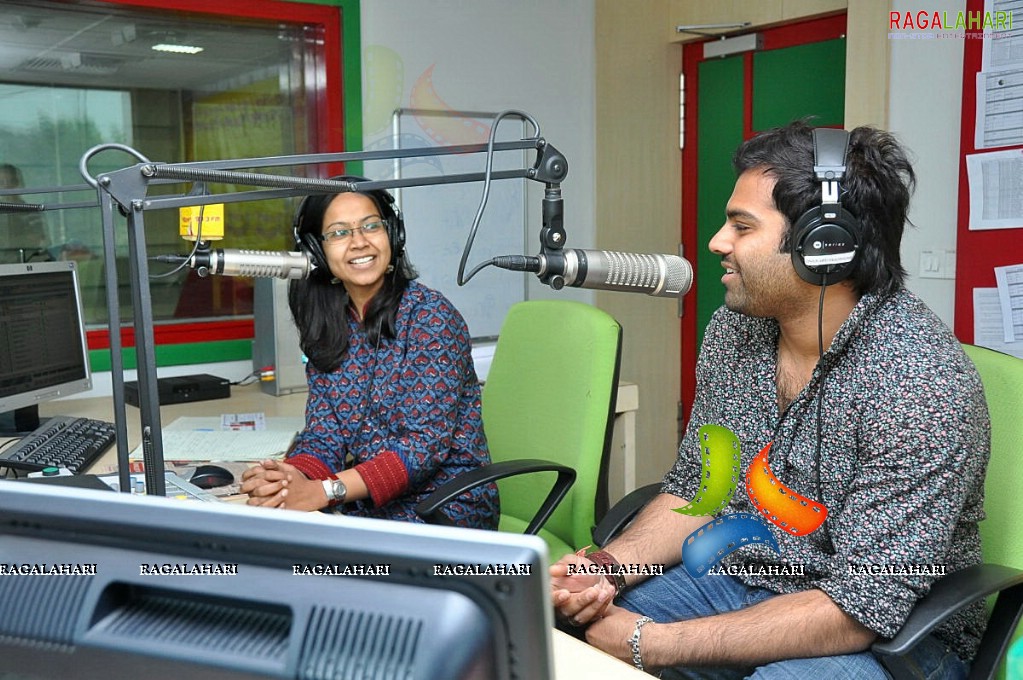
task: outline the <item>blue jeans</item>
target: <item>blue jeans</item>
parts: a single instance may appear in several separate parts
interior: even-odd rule
[[[726,575],[707,575],[694,579],[679,565],[625,592],[616,603],[626,609],[651,617],[655,622],[664,623],[717,614],[748,607],[775,596],[774,592],[763,588],[747,586],[737,579]],[[886,679],[890,677],[873,653],[867,651],[853,654],[779,661],[756,668],[673,668],[662,671],[659,677],[667,679],[717,680],[743,678],[770,680],[814,678],[832,680],[848,680]],[[967,677],[969,668],[957,655],[932,635],[922,641],[910,655],[921,670],[919,678],[927,680],[959,680]]]

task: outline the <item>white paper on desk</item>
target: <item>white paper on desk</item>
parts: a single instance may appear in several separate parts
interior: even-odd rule
[[[969,230],[1023,228],[1023,148],[1005,151],[971,154],[966,157],[969,185],[970,207]]]
[[[1023,67],[1023,22],[1018,22],[1010,28],[1012,10],[1019,10],[1019,0],[985,0],[985,15],[993,18],[994,25],[989,30],[985,30],[982,46],[982,71],[989,71]],[[994,24],[996,18],[1009,19]]]
[[[1016,340],[1023,340],[1023,264],[994,268],[1002,317],[1002,323],[1005,342],[1012,342]]]
[[[975,288],[973,292],[974,332],[974,344],[1016,356],[1023,359],[1023,339],[1005,343],[1003,329],[1001,307],[997,288]]]
[[[257,461],[283,455],[289,448],[297,431],[291,430],[237,431],[173,429],[167,428],[162,431],[163,458],[168,461]],[[142,447],[140,446],[131,452],[131,458],[142,458]]]
[[[164,427],[162,431],[175,430],[235,430],[236,428],[223,428],[223,416],[184,416],[176,419]],[[261,419],[262,429],[259,431],[288,431],[295,433],[304,427],[304,416],[276,416],[274,417],[266,417]]]
[[[262,430],[266,429],[265,414],[261,412],[254,413],[231,414],[225,413],[221,415],[221,429],[228,430]]]

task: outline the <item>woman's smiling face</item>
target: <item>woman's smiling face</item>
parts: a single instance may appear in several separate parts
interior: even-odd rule
[[[378,208],[374,201],[366,195],[352,192],[338,194],[330,203],[324,215],[322,230],[324,237],[323,248],[325,257],[331,272],[345,287],[359,312],[383,285],[384,277],[391,262],[392,251],[387,232]]]

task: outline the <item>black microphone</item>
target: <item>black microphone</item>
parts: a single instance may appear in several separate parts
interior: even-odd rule
[[[631,253],[580,249],[566,249],[536,256],[501,256],[493,258],[492,263],[499,268],[536,273],[540,279],[556,290],[566,286],[627,292],[641,292],[653,296],[668,297],[684,295],[691,288],[693,277],[692,266],[686,259],[675,255]]]
[[[160,262],[178,263],[187,262],[202,278],[211,274],[229,276],[241,276],[263,278],[300,279],[307,278],[316,266],[306,252],[241,250],[235,249],[214,249],[212,250],[199,250],[193,256],[171,255],[161,255],[153,258]]]

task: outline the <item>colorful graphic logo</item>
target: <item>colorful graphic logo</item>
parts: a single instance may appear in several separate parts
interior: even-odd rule
[[[977,10],[948,12],[928,10],[889,12],[888,39],[988,39],[997,40],[1014,37],[1012,11],[983,11]]]
[[[960,11],[950,14],[946,11],[922,10],[918,11],[889,12],[889,30],[975,30],[1012,30],[1012,11]]]
[[[712,520],[692,533],[683,541],[682,552],[683,565],[693,578],[699,577],[729,554],[746,545],[762,543],[781,553],[767,521],[795,536],[807,535],[818,529],[827,518],[827,509],[821,504],[785,486],[770,469],[767,457],[772,443],[768,443],[752,461],[745,478],[747,495],[759,513],[732,513]],[[725,509],[734,496],[740,475],[741,445],[736,435],[727,428],[717,425],[704,425],[697,431],[701,449],[701,485],[692,502],[674,511],[691,516],[713,515]]]

